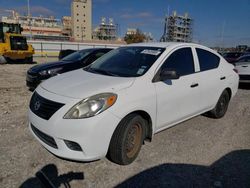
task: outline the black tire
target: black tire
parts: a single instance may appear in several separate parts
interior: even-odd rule
[[[25,58],[25,62],[29,64],[33,64],[33,56],[29,57],[27,57]]]
[[[6,64],[7,62],[6,58],[5,57],[0,55],[0,64]]]
[[[139,153],[142,145],[145,138],[145,131],[146,121],[140,116],[136,114],[132,114],[127,116],[119,123],[119,124],[115,130],[110,143],[108,154],[107,156],[109,160],[120,165],[126,165],[130,164],[135,160]]]
[[[225,115],[228,108],[229,100],[230,102],[230,97],[228,91],[224,90],[219,99],[214,109],[210,111],[209,111],[208,115],[213,118],[217,119],[221,118]]]

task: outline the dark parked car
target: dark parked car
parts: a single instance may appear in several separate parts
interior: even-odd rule
[[[60,50],[58,58],[60,60],[69,55],[75,52],[76,52],[76,50],[68,49],[64,50]]]
[[[240,57],[245,54],[242,52],[227,52],[229,53],[224,53],[223,56],[229,63],[233,63],[237,61],[239,57]]]
[[[111,50],[113,50],[109,48],[94,48],[90,49],[86,49],[75,52],[67,56],[61,60],[60,61],[43,64],[37,65],[32,67],[27,71],[26,80],[26,84],[29,88],[30,90],[34,90],[41,82],[42,81],[47,79],[58,74],[64,73],[70,71],[85,67],[93,62],[97,59]]]

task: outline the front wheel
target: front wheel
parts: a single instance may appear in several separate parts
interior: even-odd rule
[[[0,56],[0,64],[4,64],[8,62],[7,61],[5,57],[4,56]]]
[[[109,148],[108,155],[107,157],[112,161],[118,164],[123,165],[127,165],[131,163],[135,160],[139,153],[142,145],[145,138],[145,131],[146,121],[140,116],[136,114],[131,114],[126,117],[120,122],[115,131],[112,137]]]
[[[33,56],[29,56],[31,57],[26,57],[25,60],[26,63],[33,64]]]
[[[222,118],[225,114],[227,110],[229,104],[230,98],[228,91],[224,90],[219,99],[214,109],[209,112],[209,116],[216,119]]]

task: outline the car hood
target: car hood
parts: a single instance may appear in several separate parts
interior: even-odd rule
[[[30,68],[29,71],[29,72],[34,73],[39,73],[40,71],[47,70],[53,68],[55,68],[63,66],[70,63],[75,63],[72,61],[57,61],[55,62],[46,63],[42,64],[36,65]]]
[[[135,78],[131,78],[117,77],[102,75],[88,72],[82,69],[62,74],[54,77],[42,83],[41,86],[44,89],[52,93],[63,96],[72,98],[81,99],[97,94],[107,92],[114,92],[130,87],[134,82]]]

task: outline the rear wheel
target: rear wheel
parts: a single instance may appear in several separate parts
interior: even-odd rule
[[[224,90],[219,99],[214,109],[209,112],[209,115],[210,117],[218,119],[223,117],[225,114],[227,110],[230,99],[230,97],[228,91]]]
[[[126,117],[120,122],[115,131],[112,137],[107,157],[112,161],[118,164],[123,165],[127,165],[131,163],[135,160],[139,153],[142,145],[145,138],[145,131],[146,121],[140,116],[136,114],[131,114]]]

